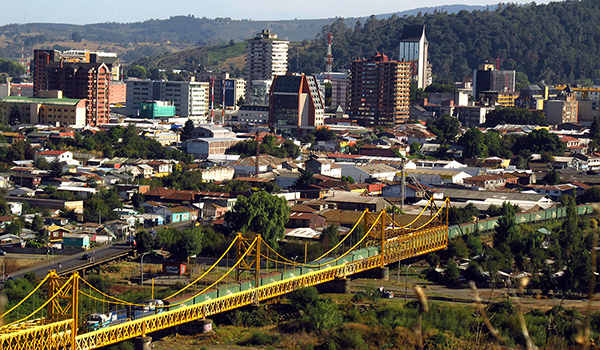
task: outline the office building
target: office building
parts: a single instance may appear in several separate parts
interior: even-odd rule
[[[577,94],[568,84],[565,89],[560,92],[556,97],[556,99],[548,100],[544,101],[544,112],[546,116],[546,121],[550,124],[573,123],[578,123],[578,105]]]
[[[147,119],[168,118],[176,116],[176,108],[172,102],[162,101],[147,101],[141,103],[140,108],[140,118]]]
[[[473,93],[476,100],[480,100],[482,92],[515,92],[515,80],[516,74],[514,70],[499,70],[492,64],[486,63],[478,66],[478,69],[473,71]]]
[[[411,67],[411,81],[416,84],[418,88],[424,89],[432,83],[432,78],[431,67],[428,56],[428,42],[425,35],[425,25],[404,25],[399,47],[399,60],[410,63]]]
[[[273,80],[274,76],[286,74],[288,62],[287,61],[289,41],[278,39],[276,34],[272,33],[267,29],[257,34],[254,38],[246,40],[246,64],[244,73],[247,82],[246,89],[246,96],[250,96],[254,91],[254,81]],[[252,104],[261,104],[253,101],[246,101]]]
[[[84,127],[86,124],[86,99],[75,99],[63,98],[61,91],[39,91],[40,98],[13,96],[6,97],[0,101],[0,114],[8,115],[13,106],[20,108],[23,122],[29,124],[42,124],[56,126],[61,126]]]
[[[158,81],[130,79],[125,81],[127,88],[127,113],[131,115],[139,115],[142,103],[149,101],[163,101],[171,103],[175,106],[175,115],[179,117],[187,118],[197,123],[206,123],[209,110],[209,92],[210,84],[206,82],[182,81]]]
[[[409,95],[411,64],[407,62],[394,61],[380,53],[378,53],[369,60],[356,60],[351,63],[350,86],[348,112],[350,119],[356,119],[359,125],[366,126],[397,126],[409,118]]]
[[[323,126],[324,114],[324,105],[315,77],[302,74],[287,74],[275,76],[270,92],[269,115],[269,126],[272,132],[291,135],[304,135],[318,127]]]

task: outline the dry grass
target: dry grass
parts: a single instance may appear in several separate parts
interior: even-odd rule
[[[8,257],[4,257],[0,259],[0,261],[4,262],[5,269],[5,273],[12,274],[17,271],[35,266],[40,264],[46,262],[46,260],[42,258],[28,258],[24,259]],[[2,272],[0,269],[0,273]]]

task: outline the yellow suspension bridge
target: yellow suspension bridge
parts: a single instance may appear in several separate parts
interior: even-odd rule
[[[333,248],[314,261],[306,263],[295,262],[282,256],[269,246],[259,235],[252,239],[245,238],[238,234],[221,258],[195,280],[182,289],[164,299],[166,306],[139,317],[129,317],[120,323],[109,324],[99,329],[89,329],[86,325],[87,318],[82,313],[82,302],[96,301],[110,307],[133,308],[148,310],[148,304],[134,304],[104,293],[90,284],[77,273],[67,277],[60,277],[52,270],[29,295],[0,316],[0,350],[45,349],[62,349],[83,350],[94,349],[193,321],[286,294],[296,289],[341,279],[368,270],[384,267],[388,264],[446,248],[448,240],[448,199],[438,208],[431,199],[429,205],[407,223],[401,224],[387,212],[373,213],[365,211],[349,233]],[[216,280],[207,280],[210,273],[215,274],[217,265],[230,251],[236,254],[236,263]],[[31,298],[39,298],[35,310],[23,317],[14,317],[26,313],[18,310]],[[275,266],[276,273],[265,274],[260,266]],[[246,281],[242,281],[243,273],[252,275]],[[228,277],[236,282],[227,284]],[[15,320],[4,324],[3,320]],[[201,290],[192,292],[192,288]]]

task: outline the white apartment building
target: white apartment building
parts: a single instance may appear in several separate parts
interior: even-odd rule
[[[188,118],[197,123],[206,123],[209,110],[209,92],[210,84],[206,82],[184,81],[159,81],[131,79],[124,82],[127,84],[127,100],[126,104],[128,114],[134,115],[138,115],[141,103],[147,101],[168,101],[173,103],[176,108],[176,116],[184,118]]]
[[[246,40],[246,58],[245,75],[247,83],[246,88],[246,96],[250,96],[253,91],[253,80],[270,80],[276,75],[284,75],[287,71],[287,65],[289,41],[278,39],[276,34],[272,33],[267,29],[259,33],[252,39]]]

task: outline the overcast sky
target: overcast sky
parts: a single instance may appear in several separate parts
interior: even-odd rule
[[[263,0],[257,1],[241,0],[124,0],[83,1],[67,0],[52,1],[43,0],[31,0],[24,2],[10,1],[10,5],[1,6],[0,15],[0,25],[12,23],[29,23],[36,22],[82,24],[105,22],[134,22],[152,19],[163,19],[177,15],[193,15],[197,17],[229,17],[235,19],[270,20],[346,17],[358,17],[402,11],[422,7],[428,7],[452,4],[483,5],[499,2],[495,0],[427,0],[422,2],[411,0],[377,0],[373,1],[355,0],[302,0],[298,1],[280,0]],[[519,3],[528,3],[532,0],[515,0]],[[550,0],[542,0],[535,3],[548,3]]]

